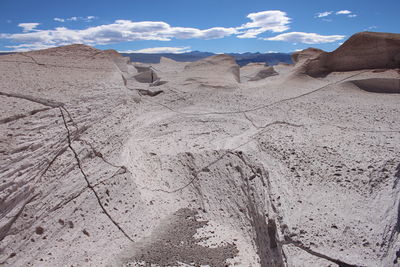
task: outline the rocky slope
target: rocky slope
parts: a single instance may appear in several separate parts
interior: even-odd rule
[[[305,56],[294,65],[276,65],[272,76],[264,74],[266,67],[255,64],[239,68],[229,56],[216,56],[194,63],[178,63],[165,58],[155,65],[135,64],[111,51],[102,51],[81,45],[64,47],[0,57],[1,140],[0,145],[0,263],[5,266],[342,266],[392,266],[397,264],[400,246],[399,237],[400,120],[399,107],[400,96],[397,91],[389,93],[371,80],[386,79],[391,89],[400,78],[399,69],[367,69],[331,73],[324,78],[313,78],[304,74]]]

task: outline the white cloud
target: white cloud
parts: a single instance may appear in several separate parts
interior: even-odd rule
[[[285,33],[278,35],[274,37],[266,38],[263,40],[278,41],[283,41],[295,43],[315,44],[328,43],[333,42],[341,40],[346,36],[342,35],[320,35],[315,33],[293,32],[288,32],[290,33]]]
[[[332,11],[324,11],[326,12],[321,12],[316,14],[316,17],[321,18],[321,17],[325,17],[330,15],[334,12]]]
[[[338,15],[347,15],[347,17],[352,18],[357,17],[357,15],[352,13],[352,11],[348,10],[340,10],[336,12],[333,14]],[[334,12],[332,11],[327,11],[325,12],[318,13],[317,12],[316,17],[321,18],[326,17],[332,14]],[[331,21],[333,20],[322,19],[325,21]]]
[[[30,32],[34,30],[35,30],[35,28],[39,25],[41,24],[39,23],[21,23],[17,25],[22,28],[23,28],[23,32]]]
[[[378,27],[374,25],[369,27],[365,29],[364,30],[364,31],[376,29],[378,28]]]
[[[251,13],[247,16],[251,21],[236,27],[214,27],[207,29],[201,29],[189,27],[174,27],[163,21],[145,21],[117,20],[112,23],[78,29],[72,29],[65,27],[58,27],[51,29],[37,29],[38,23],[23,23],[19,25],[24,30],[20,33],[0,33],[0,40],[3,39],[17,43],[15,45],[7,47],[17,50],[28,49],[32,50],[77,43],[92,45],[104,45],[123,42],[148,40],[159,41],[169,41],[173,39],[218,39],[230,36],[235,36],[238,38],[256,38],[266,31],[280,33],[288,30],[291,20],[286,13],[278,10],[270,10],[255,13]],[[291,32],[272,37],[259,39],[275,41],[288,41],[294,43],[302,43],[313,44],[330,42],[343,39],[343,35],[335,35],[325,36],[314,33]],[[95,15],[85,17],[55,18],[53,19],[58,22],[77,21],[79,20],[88,21],[95,19]],[[180,50],[173,50],[176,52]]]
[[[240,38],[256,38],[260,34],[267,31],[276,32],[282,32],[289,29],[288,23],[289,24],[291,19],[290,19],[285,12],[278,10],[272,10],[268,11],[264,11],[255,13],[251,13],[246,17],[253,21],[242,25],[243,26],[236,28],[239,30],[246,30],[236,37]]]
[[[191,52],[190,47],[188,46],[186,47],[160,47],[148,48],[137,50],[132,50],[118,51],[121,53],[147,53],[151,54],[158,53],[172,53],[176,54],[183,53]]]
[[[0,37],[6,39],[19,43],[35,45],[39,47],[43,45],[48,46],[56,46],[77,43],[81,43],[90,45],[107,44],[129,41],[147,40],[168,41],[172,39],[189,39],[193,38],[204,39],[214,39],[221,38],[235,34],[238,32],[235,28],[228,28],[218,27],[202,30],[194,28],[176,27],[171,27],[168,23],[157,21],[147,21],[135,22],[128,20],[118,20],[113,23],[92,27],[81,30],[69,29],[65,27],[59,27],[49,30],[36,30],[33,32],[27,32],[12,34],[1,34]],[[24,29],[29,26],[24,25]]]
[[[348,10],[342,10],[338,11],[334,14],[338,15],[342,15],[340,14],[347,15],[352,13],[352,12]]]
[[[71,21],[80,21],[91,22],[93,20],[99,18],[95,16],[90,16],[82,17],[72,16],[74,17],[66,18],[60,18],[56,17],[55,16],[54,21],[60,22]]]
[[[34,50],[43,49],[54,47],[56,46],[52,45],[48,45],[32,44],[31,44],[19,44],[21,45],[8,46],[4,46],[7,48],[11,48],[13,52],[22,52]],[[6,51],[9,52],[11,51]]]

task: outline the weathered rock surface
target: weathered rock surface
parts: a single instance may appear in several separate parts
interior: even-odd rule
[[[184,82],[191,84],[197,84],[204,87],[217,88],[237,88],[240,81],[240,68],[238,64],[237,66],[235,59],[231,56],[222,54],[220,55],[213,56],[194,62],[188,63],[185,67],[182,76],[186,77]]]
[[[105,52],[82,45],[64,47],[0,57],[0,174],[0,263],[5,266],[206,266],[393,266],[398,260],[400,246],[399,235],[400,123],[399,108],[400,94],[357,87],[362,80],[370,87],[400,78],[400,74],[394,70],[380,72],[369,70],[335,72],[320,80],[298,73],[297,67],[280,65],[273,68],[280,74],[254,82],[239,81],[238,67],[226,56],[212,57],[197,63],[179,64],[164,59],[159,65],[132,64],[114,52]],[[133,77],[150,69],[167,83],[155,87],[138,81]]]
[[[322,52],[315,58],[309,61],[306,66],[306,74],[313,76],[322,76],[334,71],[352,71],[366,69],[391,69],[400,68],[400,34],[369,32],[361,32],[352,36],[336,50],[330,53]],[[295,55],[292,59],[297,60],[297,55],[308,54],[306,51]]]
[[[291,56],[292,60],[295,64],[299,62],[301,62],[305,60],[318,57],[320,54],[324,53],[324,51],[320,49],[314,48],[308,48],[303,50],[294,52]]]
[[[250,63],[240,68],[240,79],[242,82],[249,81],[257,81],[273,76],[278,75],[278,72],[275,71],[274,67],[270,66],[266,66],[265,64],[261,63]]]
[[[400,93],[400,79],[398,78],[369,78],[371,79],[354,80],[353,83],[360,88],[367,91],[379,93]]]

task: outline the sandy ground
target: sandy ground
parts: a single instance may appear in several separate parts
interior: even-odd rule
[[[153,66],[129,62],[117,55],[82,46],[73,47],[0,57],[0,139],[0,261],[3,266],[308,266],[394,266],[400,252],[398,212],[399,207],[400,149],[400,94],[382,93],[378,85],[373,92],[358,88],[359,80],[388,79],[392,82],[400,78],[399,70],[335,72],[324,78],[312,78],[299,73],[301,62],[295,66],[279,65],[273,68],[279,74],[256,81],[248,81],[265,67],[256,64],[246,67],[240,74],[235,63],[223,55],[195,63],[179,63],[166,59]],[[144,82],[137,82],[138,74]]]

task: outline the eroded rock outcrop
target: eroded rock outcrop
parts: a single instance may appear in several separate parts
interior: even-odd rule
[[[291,57],[293,62],[296,64],[305,60],[317,57],[324,52],[323,50],[315,48],[308,48],[306,49],[292,53]]]
[[[321,52],[316,58],[312,59],[306,64],[305,71],[308,75],[316,77],[325,75],[331,72],[338,71],[350,71],[366,69],[389,69],[400,68],[400,34],[369,32],[361,32],[352,36],[336,50],[329,53],[325,52]]]
[[[232,56],[222,54],[220,55],[212,56],[198,61],[187,64],[184,69],[183,74],[186,78],[186,83],[196,84],[207,87],[216,88],[237,88],[237,85],[240,81],[240,69],[235,60]]]

